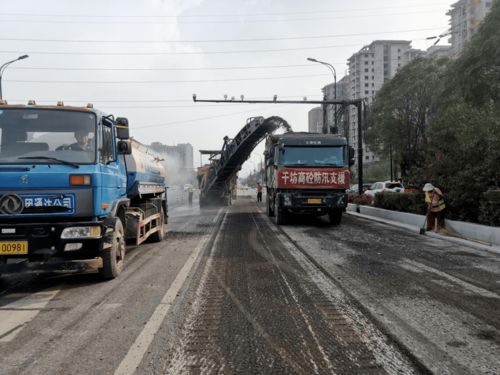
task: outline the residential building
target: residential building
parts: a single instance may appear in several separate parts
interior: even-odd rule
[[[350,99],[364,99],[368,105],[371,104],[376,94],[387,80],[392,79],[401,68],[415,58],[423,55],[422,51],[411,48],[411,42],[403,40],[377,40],[362,48],[348,59],[350,85],[349,88]],[[349,144],[356,148],[358,143],[357,136],[358,123],[357,116],[357,111],[352,109],[349,112],[349,124],[346,130]],[[363,144],[364,162],[368,163],[380,160]]]
[[[451,45],[435,45],[437,46],[432,46],[427,49],[425,55],[426,58],[434,59],[447,58],[452,56],[452,49]]]
[[[308,112],[308,131],[312,133],[322,133],[323,123],[323,111],[322,107],[315,107]]]
[[[460,0],[453,4],[447,15],[450,16],[450,37],[449,41],[452,47],[452,55],[457,58],[463,50],[466,44],[471,38],[477,30],[482,21],[491,8],[492,0]]]
[[[351,97],[350,92],[350,77],[351,76],[347,75],[340,79],[337,83],[335,88],[335,83],[331,83],[326,86],[322,89],[324,97],[328,100],[334,100],[341,101],[350,100]],[[335,111],[337,111],[337,132],[345,136],[349,132],[346,126],[347,120],[347,113],[346,111],[342,113],[339,110],[340,106],[329,105],[327,108],[327,124],[331,127],[333,127],[335,123]]]

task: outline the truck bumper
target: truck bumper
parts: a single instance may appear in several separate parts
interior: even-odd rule
[[[33,262],[23,261],[15,263],[4,264],[0,264],[0,274],[27,274],[34,273],[38,274],[43,273],[80,273],[92,271],[97,271],[98,269],[103,267],[103,263],[102,258],[98,257],[93,259],[79,260],[74,260],[70,261],[61,259],[58,260],[52,259],[46,262]]]
[[[284,193],[280,194],[281,207],[293,213],[319,215],[323,215],[335,209],[343,209],[347,207],[348,201],[347,194],[342,192],[336,193],[318,194],[310,193],[304,193]]]
[[[29,263],[40,263],[45,265],[50,262],[50,266],[54,266],[52,259],[58,259],[64,262],[69,261],[90,261],[100,256],[102,251],[104,242],[103,239],[106,233],[107,227],[103,222],[87,221],[79,222],[35,223],[18,222],[12,223],[0,222],[0,265],[5,265],[7,259],[12,259],[25,260]],[[80,238],[62,239],[61,235],[64,229],[70,227],[85,227],[88,226],[100,226],[102,235],[98,238]],[[17,251],[14,246],[11,245],[9,250],[8,244],[21,244],[26,248],[24,251]]]

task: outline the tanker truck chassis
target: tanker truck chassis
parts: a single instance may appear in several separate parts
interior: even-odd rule
[[[138,245],[146,241],[158,242],[164,239],[164,225],[168,219],[165,183],[165,170],[160,160],[145,146],[129,138],[128,119],[112,117],[94,109],[92,105],[85,107],[68,107],[61,103],[56,106],[12,105],[0,101],[0,274],[28,272],[39,273],[47,272],[70,273],[97,270],[104,279],[114,279],[124,269],[127,243]]]

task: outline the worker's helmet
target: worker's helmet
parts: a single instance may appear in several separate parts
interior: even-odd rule
[[[429,192],[433,190],[434,188],[434,186],[430,183],[426,183],[423,188],[424,193],[425,192]]]

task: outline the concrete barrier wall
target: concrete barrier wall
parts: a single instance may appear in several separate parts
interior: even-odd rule
[[[482,225],[450,220],[446,220],[446,225],[464,237],[489,243],[497,246],[500,245],[500,227],[495,227]],[[421,215],[382,209],[369,206],[359,205],[359,213],[366,215],[384,219],[418,227],[422,227],[425,220],[425,216]],[[357,205],[353,204],[349,204],[347,210],[356,212]]]

